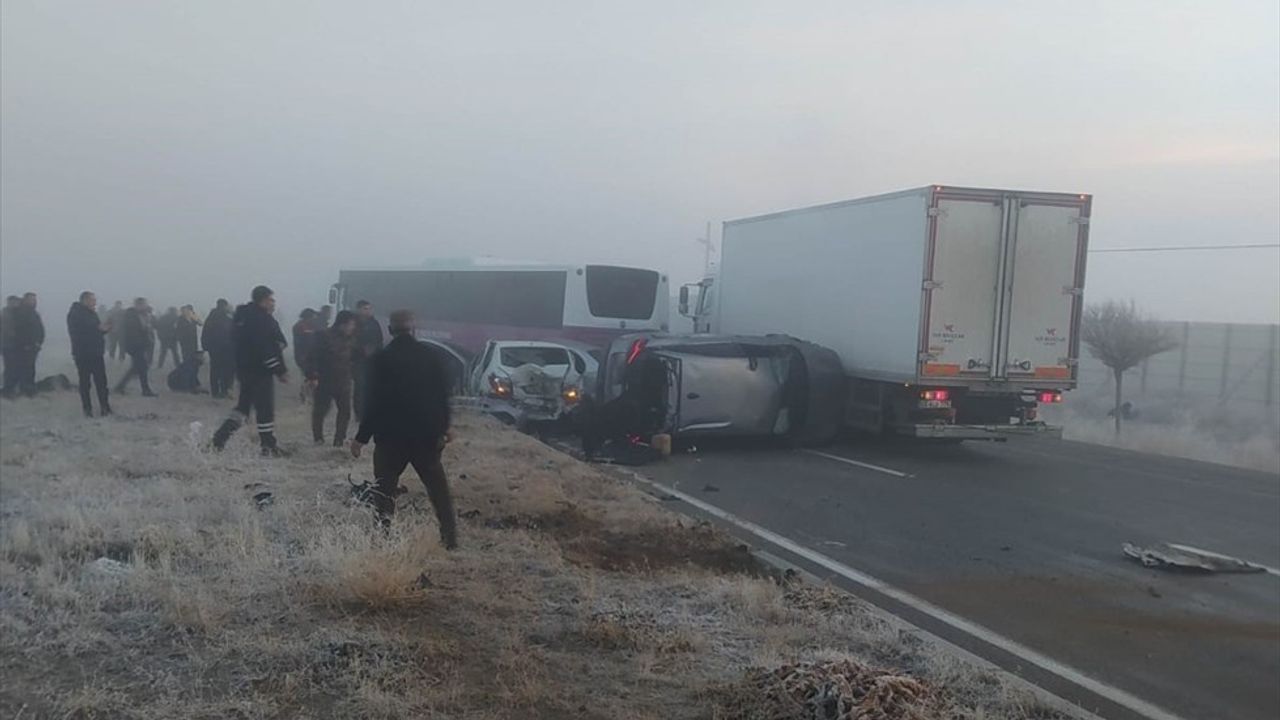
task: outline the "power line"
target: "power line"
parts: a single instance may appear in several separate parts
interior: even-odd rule
[[[1088,253],[1152,252],[1193,251],[1260,249],[1271,249],[1280,248],[1280,243],[1260,243],[1255,244],[1210,245],[1196,246],[1135,247],[1127,248],[1090,248]]]

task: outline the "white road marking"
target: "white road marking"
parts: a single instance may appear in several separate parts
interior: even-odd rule
[[[1242,560],[1244,559],[1222,554],[1188,545],[1169,543],[1169,547],[1226,560]],[[1262,568],[1266,573],[1280,577],[1280,569],[1264,565],[1248,560],[1243,560],[1250,564]]]
[[[856,583],[923,613],[957,630],[976,638],[1151,720],[1183,720],[1181,717],[1116,687],[1103,683],[1068,665],[1059,662],[1039,652],[878,579],[801,545],[785,537],[690,495],[632,472],[637,480],[678,498],[688,504],[738,527],[762,539]]]
[[[851,459],[846,457],[805,448],[802,452],[840,462],[902,478],[911,477],[910,474],[884,467]]]

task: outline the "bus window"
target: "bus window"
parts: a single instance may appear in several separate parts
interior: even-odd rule
[[[660,277],[657,271],[607,266],[586,266],[585,275],[588,307],[592,316],[599,318],[612,318],[636,320],[647,320],[653,315]]]

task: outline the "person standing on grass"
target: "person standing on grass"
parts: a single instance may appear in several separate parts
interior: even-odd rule
[[[178,309],[174,307],[169,307],[165,314],[153,321],[153,328],[160,347],[160,354],[156,364],[156,369],[162,369],[168,356],[172,354],[174,366],[180,364],[181,360],[178,347],[177,328],[179,317]]]
[[[393,340],[367,360],[367,404],[350,451],[354,458],[361,457],[362,449],[371,439],[376,443],[373,460],[376,488],[372,495],[378,522],[387,528],[395,511],[395,500],[400,477],[407,465],[412,464],[424,485],[439,523],[442,542],[448,550],[457,547],[456,515],[441,457],[445,445],[451,441],[448,375],[435,354],[414,338],[415,320],[410,310],[396,310],[390,314],[389,330]]]
[[[45,329],[41,318],[37,310],[37,294],[28,291],[21,299],[21,303],[13,310],[6,324],[12,324],[7,347],[6,369],[13,363],[13,372],[10,381],[6,381],[4,392],[10,398],[18,391],[28,396],[34,396],[36,392],[36,362],[45,339]]]
[[[121,341],[123,330],[125,309],[121,300],[117,300],[106,314],[106,322],[111,327],[106,337],[107,342],[106,355],[114,360],[122,360],[125,356]]]
[[[214,398],[227,398],[234,380],[235,366],[234,351],[231,338],[232,321],[228,300],[218,299],[215,306],[207,315],[201,337],[201,344],[208,355],[210,392]]]
[[[184,305],[179,312],[179,317],[176,324],[176,340],[181,351],[179,365],[189,358],[194,357],[199,350],[198,339],[199,332],[198,328],[202,325],[202,321],[196,313],[192,305]]]
[[[356,305],[356,312],[358,316],[356,362],[354,381],[354,389],[353,409],[357,421],[363,417],[363,407],[366,400],[366,387],[365,378],[368,361],[374,354],[383,348],[384,341],[381,327],[374,316],[374,306],[367,300],[359,300]]]
[[[125,394],[126,385],[135,377],[139,379],[143,397],[156,397],[150,386],[148,377],[154,334],[152,329],[150,308],[146,298],[135,298],[134,305],[125,312],[122,344],[124,351],[130,358],[130,368],[114,389],[117,394]]]
[[[342,447],[346,439],[351,413],[353,357],[355,345],[356,316],[348,311],[340,311],[332,327],[323,332],[317,334],[309,354],[304,357],[302,366],[307,378],[307,383],[314,389],[314,403],[312,411],[313,442],[321,445],[324,441],[324,423],[331,403],[337,406],[336,428],[333,443],[334,447]]]
[[[263,456],[277,457],[286,454],[279,447],[274,431],[274,382],[287,383],[287,368],[281,354],[285,345],[279,325],[273,316],[276,303],[273,291],[267,286],[258,286],[253,289],[250,302],[237,308],[232,321],[232,341],[240,390],[239,400],[232,412],[215,433],[212,442],[215,450],[222,450],[231,437],[248,419],[250,412],[254,412]]]
[[[321,333],[315,327],[315,320],[317,313],[313,308],[306,308],[300,314],[299,318],[291,328],[293,347],[293,356],[296,364],[300,369],[304,368],[316,337]],[[299,391],[299,399],[302,404],[306,404],[312,388],[310,384],[303,382]]]
[[[13,341],[14,321],[14,313],[21,303],[21,298],[15,295],[10,295],[6,300],[5,306],[0,313],[0,353],[2,353],[4,366],[2,383],[3,391],[7,396],[11,391],[11,387],[16,390],[16,377],[17,363],[15,351],[16,347]]]
[[[105,337],[111,330],[110,322],[102,322],[97,313],[97,299],[94,293],[86,290],[80,294],[79,302],[72,304],[67,316],[67,325],[72,347],[72,354],[78,372],[80,396],[85,417],[94,417],[90,391],[92,383],[96,385],[101,417],[112,415],[109,399],[104,355],[106,347]]]

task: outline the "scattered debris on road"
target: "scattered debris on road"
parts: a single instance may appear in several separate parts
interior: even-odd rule
[[[1264,572],[1265,568],[1239,559],[1190,551],[1165,544],[1160,544],[1145,548],[1129,543],[1123,543],[1123,550],[1125,555],[1138,561],[1147,567],[1171,570],[1183,570],[1199,572],[1251,573]]]

